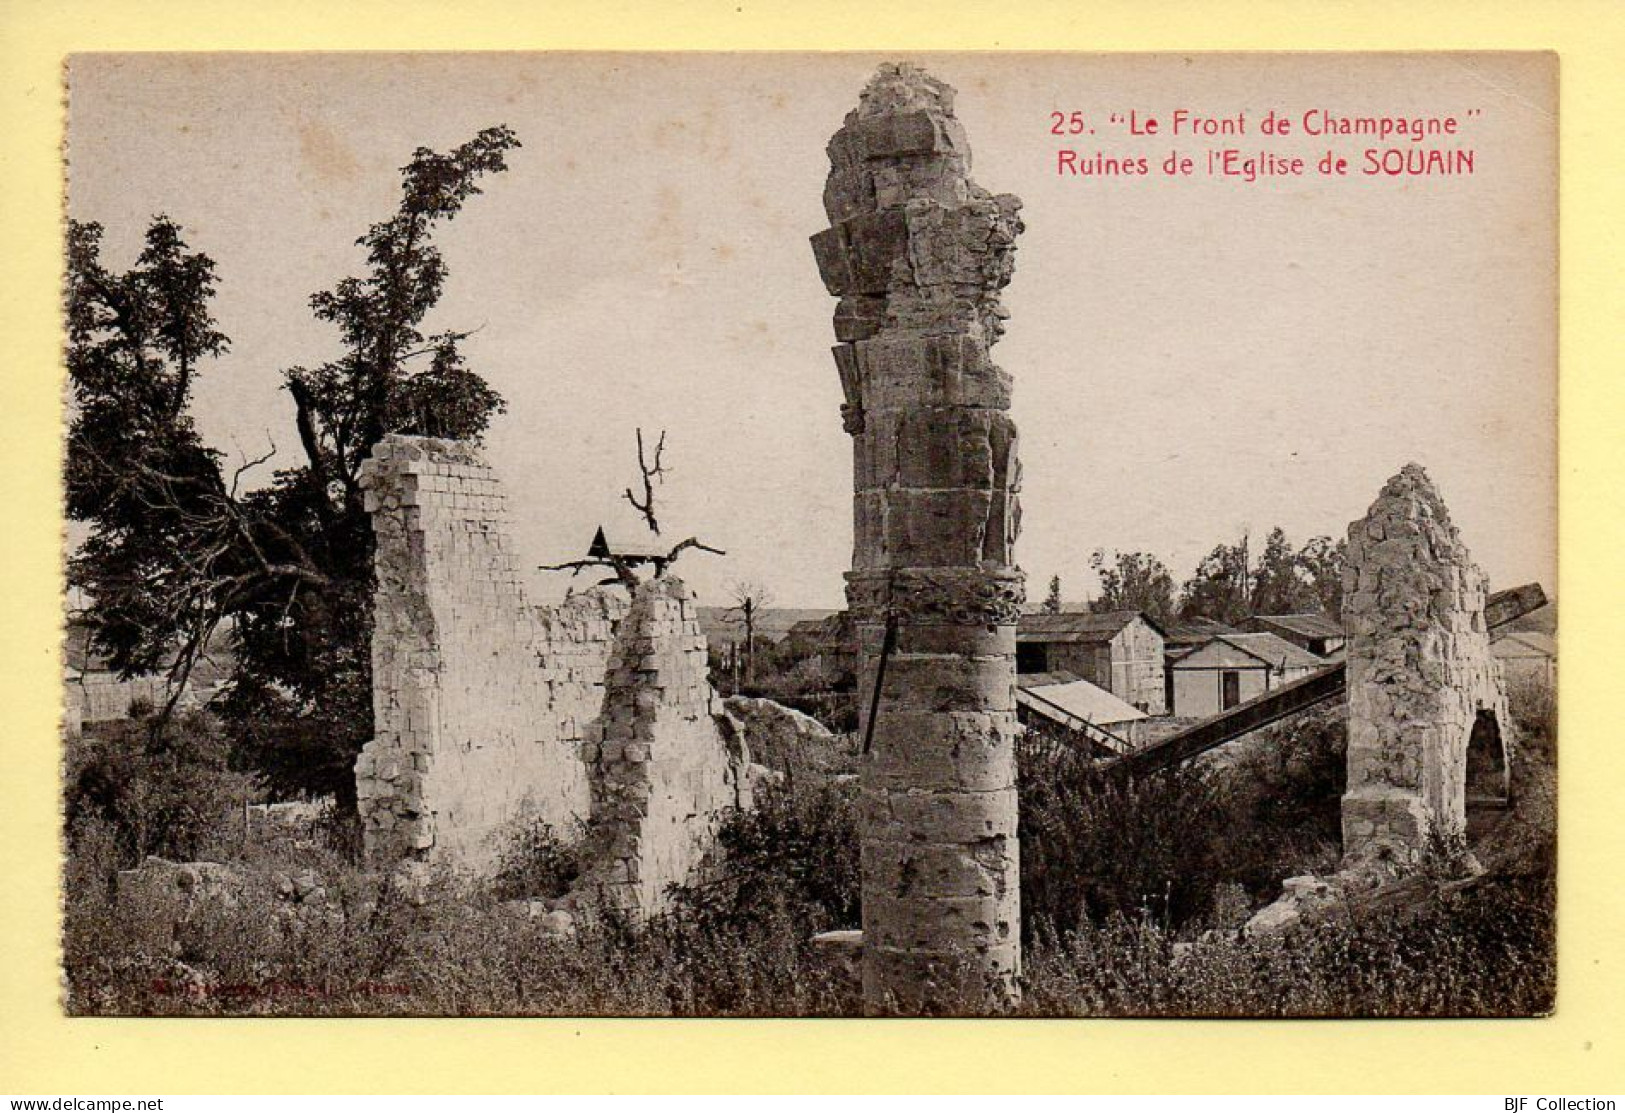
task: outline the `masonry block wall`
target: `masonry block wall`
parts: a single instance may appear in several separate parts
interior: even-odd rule
[[[521,588],[505,526],[505,498],[496,477],[471,445],[393,435],[380,442],[361,474],[376,540],[373,657],[375,738],[366,745],[355,769],[367,856],[379,864],[421,858],[484,871],[492,867],[513,822],[539,815],[563,835],[591,814],[591,785],[583,745],[597,739],[607,663],[625,601],[608,592],[590,592],[552,608],[530,607]]]
[[[888,624],[895,624],[896,641],[861,778],[864,992],[870,1011],[916,1013],[971,1007],[989,987],[1013,999],[1020,967],[1015,772],[1015,624],[1025,589],[1012,552],[1019,525],[1017,436],[1009,414],[1011,379],[988,355],[1006,316],[997,296],[1012,274],[1020,201],[982,189],[969,179],[970,148],[953,111],[954,89],[911,66],[882,65],[828,145],[830,168],[823,199],[831,227],[811,239],[827,290],[836,297],[834,358],[844,391],[843,421],[854,442],[854,557],[846,588],[860,649],[860,705],[865,719]]]
[[[578,895],[602,895],[615,905],[643,916],[665,908],[669,887],[688,878],[709,847],[721,817],[730,809],[750,807],[749,761],[742,737],[727,719],[707,676],[707,651],[694,598],[680,580],[667,576],[640,584],[620,628],[608,665],[601,742],[586,747],[594,783],[594,809],[586,856],[594,864],[576,891]]]
[[[1465,829],[1470,745],[1497,749],[1488,765],[1505,793],[1510,720],[1500,666],[1492,654],[1485,620],[1486,578],[1471,559],[1439,495],[1423,469],[1413,463],[1389,481],[1366,516],[1350,525],[1344,577],[1343,617],[1348,636],[1348,785],[1342,806],[1345,864],[1354,867],[1376,858],[1409,863],[1426,849],[1430,829],[1460,833]]]

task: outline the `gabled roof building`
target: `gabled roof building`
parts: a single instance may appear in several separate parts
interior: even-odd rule
[[[1017,673],[1069,672],[1112,694],[1148,715],[1163,715],[1167,709],[1163,669],[1164,638],[1161,626],[1137,610],[1099,613],[1023,614],[1017,626]]]
[[[1175,716],[1201,718],[1214,715],[1327,666],[1329,662],[1272,633],[1243,633],[1218,634],[1204,643],[1171,656],[1167,668],[1167,700]]]

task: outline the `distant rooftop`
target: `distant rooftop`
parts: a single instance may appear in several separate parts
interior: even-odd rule
[[[1213,619],[1204,617],[1173,620],[1163,624],[1165,640],[1170,646],[1179,645],[1191,646],[1205,642],[1217,635],[1238,632],[1233,627]]]
[[[1061,721],[1068,715],[1104,727],[1146,719],[1147,714],[1106,690],[1068,673],[1018,675],[1017,703],[1044,717]],[[1041,684],[1033,682],[1041,677],[1059,682]]]
[[[1296,668],[1301,667],[1319,668],[1327,665],[1325,660],[1272,633],[1232,633],[1222,635],[1218,638],[1276,667]]]
[[[1555,659],[1557,655],[1556,639],[1551,635],[1535,631],[1520,631],[1514,630],[1495,638],[1492,644],[1492,652],[1501,659],[1538,657]]]
[[[753,614],[753,623],[757,637],[778,641],[787,635],[794,627],[804,624],[818,624],[840,612],[830,609],[771,607],[761,607]],[[737,607],[703,606],[698,608],[700,626],[713,646],[731,640],[741,640],[744,635],[744,617]]]
[[[1160,632],[1162,627],[1137,611],[1127,610],[1101,613],[1046,613],[1024,614],[1019,617],[1017,633],[1018,642],[1055,642],[1084,643],[1108,641],[1137,618],[1142,618]]]
[[[613,556],[638,560],[664,559],[672,547],[647,529],[640,531],[624,528],[607,528],[599,526],[588,549],[588,556],[603,559]]]
[[[1298,613],[1281,615],[1256,615],[1256,622],[1306,638],[1337,638],[1345,636],[1341,625],[1323,614],[1311,613]]]

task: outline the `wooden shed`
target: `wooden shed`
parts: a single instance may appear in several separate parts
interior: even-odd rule
[[[1536,631],[1515,630],[1496,638],[1492,644],[1492,652],[1501,663],[1506,680],[1510,683],[1537,683],[1555,688],[1557,663],[1556,640],[1552,635]]]
[[[1271,633],[1220,634],[1170,660],[1167,673],[1167,698],[1174,716],[1200,718],[1209,717],[1327,666],[1326,661]]]
[[[1137,610],[1094,614],[1042,613],[1021,615],[1017,630],[1017,673],[1069,672],[1112,694],[1141,711],[1151,715],[1161,715],[1167,712],[1163,667],[1164,641],[1162,628]]]

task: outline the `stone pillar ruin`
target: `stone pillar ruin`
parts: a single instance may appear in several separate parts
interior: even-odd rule
[[[970,150],[953,110],[954,90],[911,65],[883,65],[827,147],[831,165],[823,199],[831,226],[811,240],[823,281],[836,298],[834,355],[845,397],[842,419],[854,442],[854,555],[846,596],[859,636],[862,730],[874,729],[862,771],[863,971],[866,1006],[872,1012],[919,1013],[976,1008],[988,998],[1013,1000],[1020,968],[1014,679],[1015,629],[1025,584],[1011,552],[1019,528],[1017,436],[1009,415],[1011,380],[988,357],[1006,318],[997,293],[1011,278],[1020,201],[1012,195],[992,195],[969,180]],[[867,712],[889,622],[896,633],[875,722]]]
[[[1505,688],[1485,622],[1487,579],[1472,561],[1435,487],[1421,467],[1411,463],[1389,481],[1365,517],[1350,526],[1345,566],[1343,616],[1347,632],[1348,780],[1342,807],[1345,869],[1383,863],[1403,867],[1424,853],[1434,832],[1449,838],[1464,833],[1469,791],[1504,796],[1507,791],[1509,726]]]

